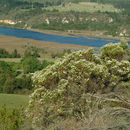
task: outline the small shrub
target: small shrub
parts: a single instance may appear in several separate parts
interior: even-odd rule
[[[0,129],[3,130],[16,130],[17,129],[18,130],[21,126],[23,122],[24,118],[23,112],[23,108],[15,109],[11,110],[9,109],[5,106],[4,105],[1,109],[0,107]]]

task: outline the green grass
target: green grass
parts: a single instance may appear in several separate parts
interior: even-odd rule
[[[95,12],[99,11],[104,12],[106,11],[111,12],[120,12],[120,10],[116,8],[112,5],[108,4],[103,5],[103,4],[94,3],[86,2],[81,2],[77,4],[73,3],[69,4],[71,3],[65,5],[64,7],[60,6],[47,7],[46,9],[51,10],[56,9],[60,11],[70,11],[85,12]]]
[[[15,108],[19,108],[21,106],[26,106],[28,104],[29,98],[28,96],[23,95],[9,94],[0,94],[0,108],[5,105],[6,107],[11,109]]]

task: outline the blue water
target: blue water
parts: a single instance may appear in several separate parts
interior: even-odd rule
[[[0,35],[4,35],[13,36],[20,38],[24,38],[38,40],[42,41],[55,42],[57,42],[63,44],[68,44],[81,45],[86,46],[97,47],[101,47],[111,42],[111,43],[115,43],[119,42],[119,40],[113,39],[98,38],[96,37],[92,38],[78,37],[66,36],[52,35],[38,32],[32,31],[21,29],[16,29],[10,28],[0,27]],[[53,46],[53,44],[52,42],[52,46]]]

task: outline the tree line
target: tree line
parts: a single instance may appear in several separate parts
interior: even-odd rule
[[[39,55],[38,54],[27,51],[25,51],[24,55],[19,63],[14,62],[10,62],[0,61],[0,93],[21,93],[19,94],[25,93],[29,93],[33,88],[32,84],[31,75],[30,73],[34,73],[34,72],[42,69],[48,66],[49,65],[53,64],[53,62],[49,62],[45,60],[41,61],[38,60]],[[2,58],[4,57],[13,58],[3,49],[0,50],[0,55]],[[15,50],[12,54],[13,57],[14,53],[15,51],[16,53],[16,48]],[[3,56],[2,55],[3,53]]]
[[[13,49],[15,50],[11,53],[9,53],[6,49],[0,48],[0,58],[20,58],[22,56],[18,53],[17,49]]]

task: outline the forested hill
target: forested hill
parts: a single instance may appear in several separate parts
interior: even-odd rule
[[[130,22],[129,24],[130,18],[130,0],[0,0],[0,25],[3,26],[8,26],[22,28],[35,28],[39,29],[60,30],[64,31],[73,30],[79,30],[100,31],[104,33],[102,34],[107,34],[115,36],[130,37]],[[10,21],[2,21],[4,20],[12,20]]]

